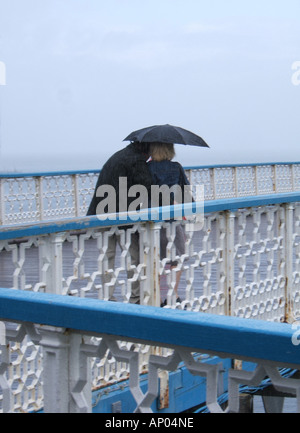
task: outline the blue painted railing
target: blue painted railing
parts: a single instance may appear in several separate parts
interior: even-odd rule
[[[96,170],[59,171],[18,173],[0,173],[0,225],[53,220],[69,217],[81,217],[85,215],[92,197],[100,169]],[[278,163],[239,164],[210,165],[189,167],[184,167],[188,178],[192,186],[203,185],[205,200],[211,200],[238,197],[294,192],[300,190],[300,162],[280,162]]]
[[[0,232],[0,240],[21,238],[22,237],[54,233],[73,230],[87,229],[91,227],[104,227],[118,225],[127,225],[130,223],[140,221],[153,221],[158,222],[171,218],[175,215],[178,215],[178,211],[184,208],[183,212],[185,216],[191,216],[195,214],[196,203],[188,203],[183,205],[167,206],[158,208],[146,209],[140,212],[133,212],[131,216],[135,219],[130,218],[131,213],[127,212],[128,218],[120,217],[118,213],[111,220],[108,213],[108,219],[100,219],[96,216],[92,216],[72,218],[65,218],[58,221],[45,221],[38,223],[31,223],[2,226]],[[208,214],[213,212],[232,211],[238,209],[271,205],[281,203],[291,203],[300,202],[300,192],[294,192],[290,193],[274,194],[248,197],[222,199],[204,202],[203,213]]]
[[[135,341],[159,346],[187,348],[192,352],[198,351],[226,358],[248,359],[255,362],[300,368],[300,353],[295,341],[295,328],[291,325],[283,323],[270,323],[262,321],[187,311],[180,311],[172,309],[163,309],[142,305],[138,306],[73,297],[4,289],[0,289],[0,320],[15,321],[25,323],[34,323],[61,328],[67,328],[83,335],[106,335],[116,339],[120,337],[126,341]],[[110,225],[127,225],[132,219],[117,218],[108,222],[94,217],[83,217],[79,218],[66,218],[59,221],[47,221],[17,225],[1,226],[0,239],[5,241],[63,232],[69,232]],[[300,204],[300,191],[286,193],[222,199],[204,202],[204,213],[208,214],[225,212],[226,216],[240,209],[280,204]],[[283,206],[289,217],[285,221],[286,229],[289,233],[289,238],[286,242],[286,255],[290,257],[285,266],[287,284],[292,284],[292,265],[293,254],[297,254],[299,264],[298,238],[299,232],[299,211],[296,227],[291,231],[292,218],[291,214],[293,206]],[[166,214],[172,218],[172,212],[177,213],[178,206],[164,208],[152,209],[146,220],[144,214],[140,221],[164,221]],[[224,252],[227,262],[226,272],[230,270],[230,263],[227,256],[228,252],[233,252],[234,245],[233,240],[227,242]],[[185,216],[192,215],[196,204],[185,205]],[[291,298],[286,287],[287,298],[286,302],[288,314]],[[293,240],[296,253],[291,249]],[[232,286],[228,293],[233,296]],[[227,305],[232,306],[232,297]],[[266,288],[266,296],[270,295]]]
[[[279,389],[296,391],[300,411],[299,380],[283,378],[275,366],[286,366],[293,372],[300,368],[300,359],[299,348],[292,342],[296,332],[291,324],[273,323],[224,316],[118,303],[48,294],[0,289],[0,319],[24,324],[25,328],[44,349],[43,371],[45,400],[44,401],[44,412],[72,412],[91,411],[92,393],[86,386],[88,376],[86,356],[103,356],[109,347],[113,355],[131,365],[129,385],[139,412],[152,411],[153,402],[159,393],[159,383],[158,368],[175,370],[180,360],[184,361],[188,370],[193,374],[206,376],[206,411],[222,411],[218,394],[218,378],[224,365],[218,360],[206,363],[193,360],[192,353],[199,352],[222,358],[255,361],[258,365],[254,373],[229,369],[228,384],[228,393],[229,411],[237,411],[239,407],[239,383],[258,385],[267,374]],[[117,342],[121,340],[175,349],[173,355],[165,358],[151,355],[147,387],[142,384],[137,371],[138,353],[119,349]],[[105,347],[84,343],[85,334],[101,337]],[[0,344],[0,349],[6,346],[2,330]]]
[[[191,312],[147,306],[109,302],[97,300],[40,293],[0,289],[0,318],[6,320],[28,322],[71,329],[88,333],[113,335],[129,340],[149,342],[153,345],[172,346],[180,346],[204,352],[212,352],[221,356],[243,359],[255,358],[257,360],[266,360],[291,365],[300,363],[300,354],[299,347],[291,343],[295,331],[292,325],[201,313]]]

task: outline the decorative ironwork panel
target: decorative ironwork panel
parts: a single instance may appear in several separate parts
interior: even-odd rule
[[[279,193],[288,192],[293,190],[293,166],[291,165],[285,164],[282,164],[275,166],[276,184],[276,192]]]
[[[105,229],[90,229],[80,233],[66,233],[63,238],[62,253],[63,274],[62,277],[62,293],[75,296],[89,296],[107,300],[116,300],[120,302],[129,302],[132,291],[132,286],[139,285],[145,278],[143,260],[143,245],[139,238],[139,227],[137,224],[129,228],[124,228],[116,226],[109,227]],[[132,246],[141,244],[140,251],[134,252]]]
[[[24,412],[38,410],[43,408],[47,411],[91,412],[91,386],[89,370],[92,364],[87,359],[104,359],[107,365],[111,359],[118,367],[118,379],[129,378],[129,389],[136,405],[134,412],[139,413],[152,412],[151,405],[161,392],[168,392],[163,383],[164,372],[172,371],[184,365],[190,374],[205,377],[206,405],[202,410],[214,413],[229,412],[239,412],[240,385],[259,386],[267,377],[276,390],[296,396],[297,401],[297,412],[300,412],[300,380],[283,376],[276,363],[266,360],[262,362],[250,357],[250,361],[258,365],[254,371],[243,370],[243,363],[236,363],[239,368],[229,370],[228,406],[221,407],[222,395],[225,391],[223,385],[223,363],[206,363],[206,355],[194,353],[190,349],[173,344],[165,355],[163,349],[153,346],[147,361],[148,387],[144,392],[141,387],[140,362],[140,354],[137,347],[113,335],[97,335],[90,337],[80,333],[70,332],[63,328],[45,327],[28,323],[24,323],[15,329],[7,330],[5,338],[0,340],[0,387],[2,391],[0,395],[0,411],[5,412]],[[35,364],[36,344],[40,344],[44,354],[43,364]],[[108,371],[99,371],[100,375],[105,377],[107,383],[114,383],[116,376]],[[18,358],[24,359],[22,381],[16,362]],[[59,377],[62,367],[67,377],[67,386],[61,383]],[[43,401],[43,387],[48,392],[46,405],[42,407]],[[44,382],[42,387],[41,379],[43,367],[49,367],[43,372]],[[22,342],[26,342],[26,351],[20,350]],[[15,347],[16,351],[8,353],[8,347]],[[218,348],[210,353],[218,357]],[[9,322],[10,328],[15,327]]]
[[[1,224],[16,224],[44,220],[55,220],[67,217],[85,216],[96,184],[99,172],[85,172],[42,174],[4,176],[2,175],[0,181],[0,211]],[[206,200],[288,192],[300,190],[300,164],[251,164],[247,165],[199,167],[186,170],[192,186],[199,185],[204,185],[204,196]]]
[[[43,177],[41,187],[42,195],[41,199],[43,208],[43,219],[47,220],[52,219],[54,220],[63,218],[72,217],[76,214],[75,206],[76,206],[74,190],[75,192],[74,178],[73,176],[63,175],[58,175],[56,176],[47,176]]]
[[[89,173],[87,174],[77,174],[75,179],[76,183],[76,192],[77,208],[77,212],[76,216],[85,216],[87,212],[94,190],[98,176],[98,173]]]
[[[42,184],[42,195],[43,219],[58,219],[77,216],[85,216],[95,187],[97,176],[95,173],[88,173],[86,174],[63,175],[49,176],[44,176]]]
[[[273,165],[261,165],[256,167],[257,177],[257,194],[271,194],[275,192],[276,191],[275,184],[275,172],[274,174],[275,169]]]
[[[39,197],[38,179],[32,177],[24,178],[9,178],[4,181],[2,178],[2,195],[1,200],[2,214],[2,224],[16,224],[41,220],[41,211]]]
[[[166,301],[166,305],[184,309],[219,314],[226,314],[226,277],[224,256],[225,252],[225,219],[224,215],[216,214],[205,216],[203,229],[194,231],[185,230],[185,251],[181,256],[176,255],[176,247],[175,243],[176,233],[176,224],[164,224],[162,228],[165,228],[168,242],[167,249],[167,256],[160,261],[161,301]],[[179,279],[178,293],[174,290]],[[174,266],[170,266],[170,261],[175,261]]]
[[[39,265],[39,248],[40,240],[36,237],[30,237],[30,238],[17,241],[0,241],[0,283],[2,287],[12,288],[21,290],[44,291],[45,289],[45,282],[40,278],[42,270]]]
[[[253,196],[257,194],[256,187],[256,173],[255,166],[246,166],[242,167],[236,167],[236,176],[237,192],[237,196],[242,197],[249,196]]]
[[[15,325],[9,322],[6,333],[7,339],[6,344],[0,345],[0,392],[0,412],[25,412],[36,411],[42,408],[43,404],[42,369],[42,365],[41,350],[39,346],[40,337],[37,333],[33,324]]]
[[[166,299],[166,308],[173,308],[281,322],[286,321],[292,322],[300,317],[300,204],[296,203],[280,204],[205,214],[202,230],[189,230],[190,221],[156,223],[150,222],[134,223],[131,227],[113,226],[30,236],[21,239],[0,240],[0,287],[37,291],[108,300],[113,297],[120,302],[132,302],[131,296],[138,286],[142,304],[159,306]],[[18,411],[29,410],[34,406],[34,398],[41,402],[39,366],[41,362],[40,350],[34,347],[19,333],[10,347],[10,353],[3,349],[0,368],[0,403],[5,400]],[[111,344],[107,343],[106,353],[92,357],[92,384],[97,388],[128,377],[128,364],[112,353],[120,353],[116,350],[110,350]],[[149,355],[157,354],[151,347],[118,341],[118,350],[139,353],[139,372],[147,372]],[[259,167],[250,170],[246,167],[250,191],[254,186],[263,187],[254,176]],[[176,246],[177,226],[183,227],[183,250]],[[163,229],[165,233],[166,255],[161,254],[160,238]],[[218,189],[229,195],[231,181]],[[6,370],[8,365],[9,376],[1,376],[1,368]],[[284,167],[281,176],[288,179],[288,173]],[[238,193],[246,194],[246,186],[242,186]],[[31,329],[35,346],[39,340]],[[282,189],[291,184],[284,180],[281,184]],[[139,246],[138,251],[131,248],[134,243]],[[179,280],[178,292],[175,285]],[[266,190],[271,184],[265,184]],[[98,345],[98,339],[92,343]]]
[[[237,218],[235,252],[235,279],[233,304],[233,315],[241,317],[280,321],[285,321],[285,289],[286,285],[285,268],[285,256],[284,209],[278,205],[253,209],[237,211]]]
[[[215,199],[227,198],[236,197],[236,188],[235,169],[232,167],[216,167],[214,170],[215,193]]]
[[[194,170],[190,170],[190,184],[193,185],[204,185],[204,196],[205,200],[211,200],[215,198],[214,183],[214,171],[211,169],[206,169]]]
[[[293,164],[293,174],[292,172],[293,179],[292,177],[293,183],[293,190],[295,191],[300,190],[300,164]]]

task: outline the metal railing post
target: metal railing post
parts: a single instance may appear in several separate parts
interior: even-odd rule
[[[149,231],[150,249],[149,253],[150,261],[150,266],[147,267],[148,271],[148,275],[150,287],[150,299],[149,305],[160,306],[160,280],[159,273],[160,251],[160,235],[161,223],[148,222]]]
[[[74,213],[75,217],[79,217],[80,215],[80,205],[79,190],[78,179],[78,175],[74,174],[72,177],[73,185],[73,191],[74,209]]]
[[[285,210],[285,258],[286,262],[285,271],[286,280],[285,297],[285,318],[288,323],[292,323],[295,319],[293,316],[293,298],[292,294],[293,286],[293,224],[294,206],[291,202],[290,204],[284,204]]]
[[[70,385],[70,392],[72,397],[70,400],[70,413],[92,413],[92,403],[91,360],[85,352],[81,348],[82,344],[84,347],[84,336],[72,333],[70,336],[70,349],[69,353],[70,357],[69,369]]]
[[[39,211],[40,215],[39,221],[40,220],[44,220],[44,214],[43,195],[43,178],[44,177],[40,176],[35,179],[35,188],[37,192],[37,207]]]
[[[40,344],[43,350],[43,377],[44,399],[44,413],[68,413],[70,405],[70,394],[69,387],[70,383],[69,376],[69,363],[70,359],[69,352],[69,336],[65,328],[56,328],[49,326],[43,326],[40,330],[42,337]]]
[[[43,237],[39,245],[40,276],[40,280],[45,283],[46,291],[47,293],[62,294],[63,263],[62,250],[62,244],[64,240],[64,233],[56,233]]]
[[[4,322],[0,322],[0,351],[1,355],[0,366],[0,376],[4,377],[5,372],[8,368],[10,364],[9,349],[9,345],[6,340],[6,328]],[[8,382],[2,378],[0,382],[2,391],[3,411],[4,413],[13,412],[14,403],[13,400],[13,393],[10,386]]]
[[[43,376],[44,398],[44,413],[90,413],[92,410],[92,400],[90,362],[85,354],[81,351],[82,337],[81,335],[71,333],[64,328],[60,328],[48,326],[40,326],[39,331],[42,336],[40,343],[43,350]]]
[[[226,295],[226,314],[230,316],[234,314],[234,295],[233,291],[234,285],[234,236],[235,218],[235,214],[230,211],[226,211],[226,234],[227,240],[225,249],[226,271],[227,278],[226,290],[225,297]]]
[[[5,221],[5,203],[4,198],[5,196],[4,191],[4,187],[5,179],[0,179],[0,225],[3,225]]]

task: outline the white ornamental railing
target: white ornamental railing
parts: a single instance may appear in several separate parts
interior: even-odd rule
[[[114,288],[114,293],[118,302],[129,303],[132,285],[138,281],[142,305],[157,306],[166,298],[167,308],[268,321],[293,323],[300,315],[300,193],[286,193],[252,197],[205,201],[203,228],[191,231],[190,220],[170,224],[163,222],[162,215],[153,221],[137,221],[128,229],[124,228],[129,221],[110,221],[109,225],[95,217],[88,217],[45,222],[41,223],[3,226],[0,235],[0,287],[12,288],[24,291],[42,292],[76,297],[108,300],[110,288]],[[28,350],[23,336],[22,343],[14,343],[11,348],[11,362],[3,380],[15,399],[12,411],[38,410],[42,403],[42,388],[40,364],[40,348],[30,343]],[[99,388],[128,377],[128,368],[120,361],[112,360],[107,354],[93,360],[92,388]],[[175,228],[178,223],[185,225],[185,253],[177,257],[174,243]],[[114,268],[109,266],[107,254],[108,240],[113,235],[118,235],[120,240]],[[139,233],[140,259],[139,264],[132,264],[130,251],[131,239],[135,233]],[[148,371],[149,348],[142,345],[138,347],[140,361],[139,372]],[[166,227],[168,241],[167,256],[164,260],[160,258],[160,227]],[[25,397],[32,389],[34,383],[34,394],[40,396],[27,404]],[[175,292],[175,282],[180,275],[180,283],[177,296]],[[177,266],[171,269],[167,263],[171,260],[177,260]],[[103,274],[110,276],[109,281],[102,281]],[[126,351],[132,344],[125,342]],[[5,392],[2,398],[2,410],[5,400]],[[127,271],[132,272],[128,278]]]
[[[58,220],[64,218],[82,217],[86,214],[94,189],[99,172],[99,170],[84,171],[36,173],[4,174],[0,175],[0,224],[6,225],[49,220]],[[204,185],[205,200],[210,200],[261,195],[291,192],[300,190],[300,162],[292,163],[271,163],[186,167],[186,173],[192,185]]]
[[[163,382],[168,372],[184,366],[192,375],[205,377],[206,410],[214,413],[239,411],[239,385],[257,387],[267,376],[276,390],[289,393],[297,398],[297,412],[300,412],[300,379],[282,377],[280,366],[284,365],[292,376],[300,367],[298,348],[297,328],[287,324],[262,322],[256,327],[257,321],[205,314],[99,301],[2,289],[0,293],[0,316],[8,321],[7,326],[0,329],[0,382],[4,396],[2,405],[5,412],[14,411],[17,392],[12,390],[13,379],[4,376],[10,365],[9,348],[11,344],[20,344],[26,339],[42,349],[42,365],[44,388],[44,413],[92,412],[91,375],[91,359],[103,359],[107,353],[115,361],[127,366],[129,373],[129,389],[134,402],[133,411],[137,413],[151,413],[161,394],[167,392]],[[221,406],[224,374],[223,360],[227,358],[232,359],[239,358],[239,369],[230,368],[228,372],[228,407]],[[18,399],[19,409],[27,410],[28,405],[43,401],[35,386],[36,382],[31,368],[30,389],[23,400]],[[142,390],[139,369],[140,347],[152,347],[147,363],[148,383],[146,390]],[[208,353],[220,360],[216,363],[207,363],[199,353]],[[254,371],[242,370],[242,359],[256,364]],[[8,329],[14,321],[21,322],[17,329]],[[197,419],[188,414],[192,424]]]
[[[67,295],[92,297],[107,300],[112,286],[117,300],[123,302],[130,301],[132,283],[139,282],[141,294],[141,303],[158,306],[165,298],[170,305],[175,305],[177,298],[181,299],[182,308],[243,317],[253,317],[276,321],[288,321],[300,316],[300,295],[299,291],[300,271],[300,210],[298,193],[293,193],[238,199],[230,199],[206,202],[204,206],[205,215],[201,230],[190,230],[190,221],[178,221],[173,223],[142,221],[132,224],[132,220],[104,222],[92,217],[18,226],[3,226],[0,235],[0,252],[2,271],[0,275],[0,286],[23,290],[42,291]],[[181,256],[176,256],[175,233],[177,224],[182,224],[185,230],[185,253]],[[120,240],[113,269],[109,264],[107,250],[110,238],[116,235]],[[139,264],[132,264],[130,247],[132,236],[139,235]],[[167,257],[160,260],[160,229],[166,227],[168,243]],[[177,297],[174,289],[176,278],[181,276]],[[177,260],[177,267],[170,268],[169,262]],[[102,278],[104,274],[112,277],[103,282]],[[131,271],[131,277],[127,279],[127,271]],[[128,221],[133,225],[127,229]]]

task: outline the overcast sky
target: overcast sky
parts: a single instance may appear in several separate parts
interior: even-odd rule
[[[184,165],[281,161],[300,161],[300,87],[292,83],[292,65],[300,59],[300,0],[52,0],[0,0],[0,60],[6,69],[6,85],[0,85],[0,101],[1,169],[26,169],[30,160],[35,169],[40,169],[101,168],[108,156],[124,146],[123,140],[131,131],[151,125],[168,123],[186,128],[203,137],[211,147],[207,149],[176,145],[176,158]]]

